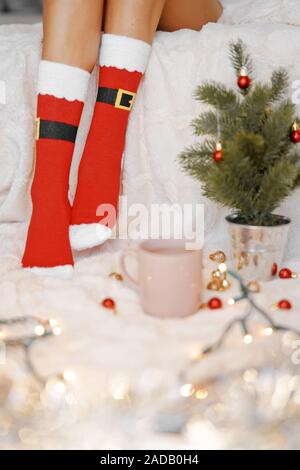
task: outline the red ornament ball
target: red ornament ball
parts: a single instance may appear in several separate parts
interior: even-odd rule
[[[109,298],[105,298],[102,302],[102,306],[107,309],[111,310],[115,310],[116,306],[115,301],[113,299]]]
[[[207,305],[209,309],[214,310],[219,309],[223,307],[222,301],[218,298],[216,297],[211,299],[210,299]]]
[[[300,130],[293,130],[291,133],[291,141],[296,144],[296,143],[300,143]]]
[[[288,268],[284,268],[282,269],[281,269],[279,273],[279,277],[282,279],[291,279],[292,277],[292,273],[293,275],[292,271]]]
[[[244,90],[249,88],[251,84],[251,80],[249,76],[240,75],[242,76],[238,77],[237,83],[239,88]]]
[[[274,276],[276,275],[278,271],[278,267],[277,263],[273,263],[271,271],[271,275]]]
[[[277,303],[279,309],[284,310],[288,310],[292,309],[292,305],[291,302],[285,299],[282,300],[278,302],[278,305]]]
[[[221,150],[216,150],[213,155],[214,160],[217,162],[221,161],[223,158],[223,151]]]

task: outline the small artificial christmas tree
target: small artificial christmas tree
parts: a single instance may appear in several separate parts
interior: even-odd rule
[[[263,84],[252,79],[252,62],[244,43],[240,40],[230,44],[230,57],[237,76],[237,92],[215,82],[206,83],[197,88],[196,97],[200,102],[210,105],[211,109],[201,114],[193,123],[195,134],[199,136],[207,136],[203,142],[188,149],[180,155],[181,165],[185,172],[201,181],[204,195],[217,202],[232,209],[237,215],[236,221],[243,224],[252,225],[273,226],[279,223],[278,218],[273,213],[278,206],[300,183],[300,157],[294,145],[300,142],[299,120],[295,117],[295,106],[287,96],[289,85],[288,73],[281,68],[273,72],[270,83]]]

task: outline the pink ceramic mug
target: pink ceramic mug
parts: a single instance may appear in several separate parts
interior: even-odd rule
[[[194,314],[198,311],[201,299],[202,279],[202,250],[197,250],[193,251],[185,249],[185,242],[180,240],[149,240],[141,243],[136,250],[127,250],[123,255],[121,261],[123,274],[126,280],[134,287],[139,290],[142,305],[145,312],[151,315],[159,317],[183,317]],[[130,256],[137,256],[138,260],[139,281],[136,281],[129,273],[126,266],[126,259]]]

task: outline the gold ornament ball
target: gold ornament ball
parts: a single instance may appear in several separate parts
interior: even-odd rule
[[[226,260],[226,256],[224,252],[222,251],[218,251],[209,255],[209,257],[211,260],[220,264],[224,263]]]
[[[232,286],[230,282],[226,279],[224,279],[222,283],[222,290],[224,291],[229,290]]]
[[[224,278],[224,277],[223,273],[219,270],[214,270],[211,275],[213,280],[219,280]]]
[[[221,286],[222,286],[222,282],[221,284],[220,280],[213,280],[208,283],[207,288],[208,290],[219,291]]]
[[[261,290],[260,284],[256,281],[250,281],[247,285],[248,289],[253,293],[259,293]]]
[[[114,272],[112,272],[109,276],[110,278],[118,281],[121,282],[123,281],[123,277],[120,273]]]

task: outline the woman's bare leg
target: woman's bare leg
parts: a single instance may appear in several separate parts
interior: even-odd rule
[[[62,63],[74,66],[85,70],[91,72],[97,60],[99,47],[101,26],[102,24],[103,0],[44,0],[44,38],[42,59]]]
[[[118,210],[122,162],[128,118],[143,75],[146,69],[151,49],[151,44],[166,0],[107,0],[105,6],[104,33],[100,50],[99,89],[93,118],[84,153],[79,168],[77,189],[73,205],[70,237],[73,248],[80,250],[99,245],[108,239],[115,224]]]
[[[127,36],[135,39],[139,39],[151,44],[166,2],[166,0],[107,0],[106,4],[106,8],[104,28],[105,33]]]
[[[37,116],[35,169],[31,192],[33,209],[22,264],[24,268],[30,268],[37,274],[61,276],[69,276],[72,272],[74,263],[69,238],[69,228],[71,216],[71,207],[68,199],[69,175],[77,132],[88,88],[90,73],[97,60],[100,38],[100,30],[103,0],[45,0],[44,9],[44,43],[42,59],[39,66],[37,86]]]
[[[210,22],[216,22],[220,17],[223,10],[219,0],[167,0],[159,23],[159,29],[166,31],[173,31],[185,28],[196,30],[200,30],[202,26]]]

